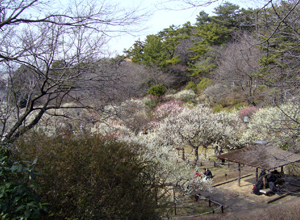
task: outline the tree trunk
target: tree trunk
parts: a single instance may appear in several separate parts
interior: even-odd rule
[[[197,164],[199,158],[198,153],[198,148],[200,147],[196,147],[194,148],[195,150],[195,164]]]

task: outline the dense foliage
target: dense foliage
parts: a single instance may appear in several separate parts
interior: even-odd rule
[[[144,151],[139,145],[120,142],[110,137],[88,136],[76,136],[68,135],[65,138],[59,137],[46,138],[41,136],[32,136],[30,142],[23,139],[17,142],[16,146],[20,151],[19,157],[29,159],[38,157],[36,168],[43,174],[37,182],[39,183],[38,193],[43,201],[48,201],[50,204],[50,214],[44,219],[113,219],[117,218],[126,219],[156,219],[164,203],[162,199],[157,197],[158,188],[153,187],[157,177],[154,174],[156,164],[150,161],[142,161],[137,157]],[[160,205],[156,204],[159,200]]]
[[[148,94],[153,95],[158,97],[164,95],[166,91],[166,88],[162,85],[154,85],[156,86],[152,86],[150,89],[149,87]]]
[[[0,213],[1,219],[5,220],[28,219],[41,219],[42,214],[46,213],[47,209],[47,204],[41,203],[37,194],[36,191],[37,186],[33,184],[34,179],[36,178],[37,174],[33,169],[37,161],[35,158],[32,163],[27,161],[17,161],[12,157],[11,150],[8,145],[1,145],[0,154],[0,160],[1,164],[0,169]]]

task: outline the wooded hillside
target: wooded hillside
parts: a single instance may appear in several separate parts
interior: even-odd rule
[[[276,5],[272,1],[263,8],[241,8],[237,5],[227,2],[215,8],[212,17],[203,10],[198,14],[194,24],[188,22],[179,26],[171,25],[158,33],[147,36],[144,41],[137,40],[132,47],[125,51],[127,57],[132,59],[133,63],[144,66],[148,71],[155,69],[160,70],[168,80],[161,81],[153,73],[151,78],[146,76],[143,83],[149,87],[162,83],[166,88],[178,90],[185,88],[190,88],[197,92],[198,96],[205,95],[209,97],[209,101],[212,107],[218,106],[222,108],[245,105],[258,106],[281,104],[290,99],[298,96],[299,52],[299,1],[284,1]]]

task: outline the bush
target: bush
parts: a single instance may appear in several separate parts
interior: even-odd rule
[[[210,85],[212,80],[208,78],[202,78],[202,79],[198,85],[197,86],[197,90],[201,90],[206,88]]]
[[[28,162],[20,162],[13,159],[11,155],[11,151],[4,145],[3,147],[1,144],[0,155],[1,160],[0,173],[0,217],[2,220],[19,219],[39,219],[44,211],[44,214],[47,209],[45,204],[40,203],[39,199],[35,191],[35,187],[32,183],[37,174],[33,170],[36,160],[32,163]]]
[[[196,97],[195,93],[191,90],[183,90],[173,95],[167,95],[166,98],[168,100],[174,99],[183,101],[184,102],[195,102],[195,97]]]
[[[160,100],[159,98],[158,100],[158,98],[154,96],[149,95],[143,98],[143,102],[145,105],[147,107],[151,109],[153,109],[159,104]]]
[[[162,85],[156,85],[152,86],[150,89],[149,87],[148,94],[151,95],[156,96],[158,97],[164,95],[166,92],[166,88]]]
[[[44,174],[38,183],[40,184],[39,193],[42,199],[48,201],[51,205],[50,215],[44,219],[158,219],[155,190],[152,189],[155,178],[151,172],[155,170],[155,165],[150,162],[141,162],[138,158],[139,152],[143,151],[141,146],[120,142],[110,137],[88,136],[78,136],[68,135],[64,138],[60,137],[45,138],[47,137],[32,137],[30,143],[20,139],[16,144],[21,153],[19,156],[28,159],[38,156],[37,168]]]
[[[185,88],[187,90],[191,89],[192,90],[196,93],[197,89],[197,87],[195,83],[191,81],[189,82],[188,83]]]
[[[212,109],[214,113],[217,113],[222,111],[222,108],[219,106],[217,106]]]
[[[245,107],[246,105],[243,103],[238,103],[234,105],[235,110],[236,109],[240,109]]]
[[[228,104],[226,100],[227,99],[220,99],[217,101],[218,102],[216,103],[224,108],[228,106]]]

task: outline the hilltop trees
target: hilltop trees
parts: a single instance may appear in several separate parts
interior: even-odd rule
[[[219,25],[215,23],[207,23],[198,27],[198,30],[195,35],[196,36],[203,40],[194,42],[193,47],[189,48],[190,56],[189,68],[188,69],[190,73],[189,75],[194,77],[210,75],[216,66],[216,61],[217,55],[216,51],[215,46],[219,46],[226,41],[227,37],[227,28]]]
[[[188,22],[180,26],[176,26],[172,25],[168,28],[166,28],[155,35],[148,35],[144,41],[136,41],[134,45],[126,51],[128,57],[131,57],[133,62],[145,64],[149,66],[154,65],[158,66],[167,73],[180,75],[183,78],[188,76],[195,78],[198,82],[203,77],[211,77],[218,64],[219,56],[218,50],[232,38],[233,31],[241,31],[239,27],[241,22],[246,22],[243,18],[249,14],[249,10],[240,10],[238,6],[227,2],[214,9],[215,16],[210,16],[203,11],[200,12],[195,25]]]
[[[299,62],[297,58],[298,27],[299,1],[281,2],[268,1],[262,9],[242,9],[237,5],[227,2],[216,7],[212,16],[202,11],[198,14],[195,25],[187,24],[177,27],[173,25],[155,35],[156,39],[160,39],[161,49],[157,52],[159,59],[155,63],[164,71],[181,77],[177,84],[181,86],[189,81],[199,83],[203,78],[216,79],[216,83],[223,79],[227,82],[224,89],[227,100],[237,99],[249,105],[256,105],[271,104],[274,97],[277,103],[283,103],[289,98],[298,93],[298,84],[295,76]],[[147,52],[143,51],[137,54],[131,53],[129,48],[127,56],[138,57],[142,60],[147,58]],[[175,1],[195,7],[201,3],[209,3],[204,1]],[[149,45],[144,41],[143,46]]]
[[[126,51],[127,56],[132,57],[132,60],[134,63],[143,64],[150,66],[154,65],[162,67],[166,67],[169,65],[174,65],[181,62],[177,49],[179,45],[183,40],[188,39],[191,34],[193,29],[192,25],[188,22],[181,27],[172,25],[168,28],[166,28],[155,35],[148,35],[144,41],[139,40],[135,42],[131,48]]]

